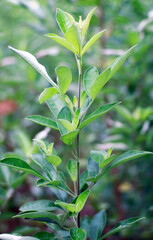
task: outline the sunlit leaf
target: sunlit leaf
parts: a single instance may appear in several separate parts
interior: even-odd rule
[[[90,95],[90,90],[92,85],[95,81],[99,75],[99,73],[96,67],[91,67],[89,68],[85,71],[83,80],[84,84],[84,87],[86,92],[89,97]]]
[[[37,115],[32,115],[25,118],[27,119],[43,126],[44,126],[55,129],[56,130],[58,130],[58,127],[55,121],[54,121],[49,118],[43,116]]]
[[[61,139],[65,144],[70,145],[72,144],[76,137],[79,132],[78,130],[71,132],[61,136]]]
[[[68,166],[68,171],[71,178],[73,182],[76,182],[77,178],[77,167],[76,160],[75,162],[72,158],[70,161],[69,159]]]
[[[53,165],[56,166],[58,166],[62,161],[60,157],[55,155],[49,155],[51,156],[47,156],[45,157],[46,161],[47,161]]]
[[[59,91],[55,88],[51,87],[52,88],[45,88],[43,92],[40,94],[39,99],[40,104],[42,104],[42,103],[50,98],[58,92]]]
[[[55,204],[56,204],[62,207],[71,212],[76,212],[76,204],[61,202],[60,200],[56,200]]]
[[[72,132],[74,130],[73,127],[72,123],[71,123],[68,121],[64,119],[58,119],[58,120],[68,131]]]
[[[78,197],[76,201],[76,211],[79,212],[82,210],[86,202],[90,192],[91,191],[87,190],[83,192],[78,196]]]
[[[84,19],[82,26],[83,24],[82,31],[82,40],[83,40],[86,34],[91,20],[92,16],[96,9],[96,7],[92,9],[88,14],[85,20]]]
[[[60,28],[64,34],[68,31],[75,21],[73,17],[68,13],[58,8],[57,7],[56,14],[56,19],[58,24]]]
[[[60,94],[65,94],[72,80],[72,74],[70,68],[66,66],[60,66],[56,68],[57,80],[60,92],[62,93]]]

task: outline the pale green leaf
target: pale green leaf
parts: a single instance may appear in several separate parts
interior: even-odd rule
[[[72,80],[72,74],[70,68],[66,66],[60,66],[56,68],[57,80],[59,88],[61,94],[65,94]]]
[[[47,161],[53,165],[56,166],[58,166],[62,161],[60,157],[55,155],[49,155],[45,157],[46,161]]]
[[[90,122],[94,120],[100,116],[101,116],[106,113],[112,108],[121,102],[117,102],[113,103],[104,105],[99,108],[94,112],[88,116],[87,117],[83,122],[82,121],[79,127],[79,131],[80,130],[90,123]]]
[[[71,212],[76,212],[76,204],[61,202],[60,200],[56,200],[55,204],[60,206]]]
[[[68,131],[72,132],[74,130],[73,127],[72,123],[71,123],[68,121],[64,119],[58,119],[58,120]]]
[[[92,9],[88,14],[86,18],[83,22],[82,33],[82,40],[83,40],[86,34],[91,20],[92,16],[95,11],[97,7],[96,7]]]
[[[73,17],[68,13],[58,8],[57,7],[56,14],[56,19],[58,24],[60,28],[64,34],[68,31],[75,21]]]
[[[85,90],[81,93],[80,100],[80,108],[84,105],[87,95]],[[76,107],[78,105],[77,103]]]
[[[90,96],[90,91],[91,87],[99,75],[99,73],[96,67],[91,67],[89,68],[85,71],[83,81],[85,90],[88,96]]]
[[[44,66],[40,64],[37,60],[31,53],[24,51],[18,50],[10,46],[9,47],[10,49],[15,52],[26,61],[34,68],[46,79],[56,88],[58,89],[58,87],[54,82],[49,76]]]
[[[103,168],[107,165],[114,160],[115,156],[116,155],[111,155],[111,156],[107,158],[98,165],[100,166],[98,167]]]
[[[78,130],[71,132],[61,136],[61,139],[65,144],[70,145],[72,144],[76,137],[79,132]]]
[[[99,39],[101,36],[106,30],[104,30],[96,34],[86,43],[81,52],[82,57],[83,55],[88,49],[89,48],[93,45],[95,41]]]
[[[71,178],[73,182],[76,182],[77,178],[77,166],[76,161],[75,161],[72,159],[70,159],[68,163],[68,171]]]
[[[46,154],[47,153],[47,149],[46,145],[42,140],[34,139],[33,140],[35,141],[39,148],[42,154]]]
[[[37,115],[32,115],[25,118],[36,123],[47,127],[52,128],[56,130],[58,130],[58,127],[55,121],[54,121],[49,118],[43,116]]]
[[[54,41],[58,43],[71,51],[76,54],[77,54],[77,51],[71,43],[64,38],[59,36],[55,34],[46,34],[45,36],[50,38]]]
[[[81,42],[78,30],[77,25],[74,23],[70,28],[65,34],[65,37],[68,42],[73,45],[73,46],[76,50],[77,51],[77,55],[80,55],[81,47]]]
[[[105,84],[107,81],[108,77],[110,74],[111,69],[109,68],[104,71],[95,79],[90,88],[90,95],[91,99],[95,99],[95,98],[99,92]]]
[[[76,129],[79,123],[80,111],[80,109],[78,109],[75,113],[72,121],[72,125],[74,130]]]
[[[76,201],[76,211],[79,212],[82,210],[86,202],[90,192],[91,191],[87,190],[83,192],[78,196],[78,197]]]
[[[40,94],[39,99],[40,104],[42,104],[42,103],[50,98],[58,92],[59,91],[55,88],[51,87],[52,88],[45,88],[43,92]]]
[[[71,125],[70,127],[72,120],[72,115],[70,109],[67,107],[63,107],[59,113],[57,117],[57,121],[58,127],[60,131],[61,135],[67,134],[69,131],[67,128],[67,127],[71,129]],[[61,123],[61,120],[66,120],[66,121],[62,121]],[[69,122],[66,122],[67,120]],[[64,123],[65,125],[65,126],[63,125]]]

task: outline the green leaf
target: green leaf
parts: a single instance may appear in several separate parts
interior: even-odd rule
[[[32,115],[25,118],[27,119],[43,126],[44,126],[55,129],[56,130],[58,130],[58,127],[55,121],[54,121],[49,118],[43,116],[37,115]]]
[[[79,34],[78,29],[76,24],[75,22],[65,34],[65,37],[67,40],[69,42],[73,45],[77,52],[77,55],[80,55],[81,47],[81,43]]]
[[[70,109],[67,107],[63,107],[59,113],[57,117],[57,122],[61,135],[67,134],[68,132],[67,127],[69,126],[70,128],[70,124],[66,122],[62,121],[61,123],[61,120],[65,120],[71,123],[72,121],[72,115]]]
[[[39,99],[40,104],[42,104],[42,103],[50,98],[58,92],[58,90],[56,88],[52,87],[50,88],[45,88],[43,92],[40,94]]]
[[[24,132],[25,131],[17,130],[17,139],[20,146],[22,150],[27,157],[30,157],[32,152],[32,143],[30,137]]]
[[[74,53],[77,54],[77,51],[71,43],[66,40],[66,39],[59,36],[55,34],[46,34],[45,36],[50,38],[54,41],[60,44]]]
[[[57,93],[56,95],[55,95],[51,98],[47,100],[47,104],[52,113],[54,114],[57,119],[57,117],[62,108],[66,107],[66,105]]]
[[[107,78],[107,82],[117,71],[122,65],[129,56],[134,49],[137,45],[134,46],[128,50],[119,57],[113,61],[111,65],[108,67],[111,68],[111,72],[108,79]]]
[[[99,73],[96,67],[91,67],[89,68],[85,71],[83,80],[84,84],[84,87],[86,92],[89,97],[90,95],[90,90],[92,85],[95,81],[99,75]]]
[[[96,7],[92,9],[89,13],[86,18],[83,22],[82,33],[82,40],[83,40],[86,34],[91,20],[92,16],[96,9]]]
[[[79,132],[78,130],[71,132],[61,136],[61,139],[65,144],[70,145],[71,145]]]
[[[123,106],[118,106],[116,109],[116,110],[121,116],[122,117],[127,121],[133,125],[134,119],[131,113],[128,109]]]
[[[60,206],[71,212],[76,212],[76,204],[61,202],[60,200],[56,200],[55,204]]]
[[[101,151],[92,150],[90,153],[90,155],[93,161],[95,161],[95,162],[100,164],[101,162],[105,160],[105,158],[107,155],[108,154],[104,151],[103,150]]]
[[[76,129],[79,123],[80,111],[80,109],[78,109],[75,113],[73,119],[72,124],[74,131]]]
[[[85,233],[84,229],[80,228],[74,228],[74,227],[70,229],[70,233],[71,239],[76,240],[85,240],[86,238],[86,231]]]
[[[153,154],[152,152],[143,151],[137,150],[130,150],[132,151],[128,151],[122,154],[116,159],[105,169],[104,173],[108,172],[108,171],[117,166],[128,161],[138,158],[148,155]]]
[[[57,80],[60,92],[62,93],[60,94],[65,94],[72,80],[72,74],[70,68],[66,66],[60,66],[56,68]]]
[[[78,197],[76,201],[76,211],[79,212],[82,210],[86,202],[90,192],[91,191],[87,190],[83,192],[78,196]]]
[[[31,211],[33,212],[22,212],[14,216],[13,218],[31,218],[31,219],[39,221],[40,218],[40,221],[46,222],[47,218],[50,222],[54,223],[58,223],[60,226],[60,221],[57,216],[56,214],[49,212],[43,211],[39,212],[35,211],[37,212]]]
[[[105,84],[107,81],[108,77],[110,74],[111,69],[109,68],[104,71],[95,79],[90,88],[90,95],[91,99],[95,99],[95,98],[99,92]]]
[[[19,210],[23,212],[32,211],[51,211],[56,210],[58,206],[55,205],[54,202],[53,202],[49,200],[35,200],[37,201],[28,202],[22,205],[19,209]]]
[[[42,154],[46,154],[47,152],[47,148],[45,143],[41,140],[33,139],[35,141],[39,148]]]
[[[106,224],[106,215],[105,210],[101,210],[103,211],[98,212],[93,218],[90,225],[90,230],[89,237],[90,235],[90,240],[97,240],[99,239]]]
[[[80,100],[80,107],[82,107],[84,105],[87,95],[85,90],[81,93]],[[76,107],[78,105],[77,103]]]
[[[0,164],[2,164],[6,166],[11,167],[17,170],[21,171],[26,172],[35,176],[43,179],[45,180],[47,179],[42,176],[42,175],[32,168],[24,161],[20,159],[16,158],[6,158],[2,160],[1,159]]]
[[[101,37],[101,35],[107,30],[104,30],[96,34],[86,43],[81,52],[82,57],[83,55],[88,49],[89,48],[92,46],[95,41]]]
[[[46,232],[41,231],[43,232],[38,232],[33,236],[36,237],[40,240],[55,240],[54,235],[51,233],[44,231]]]
[[[56,19],[58,24],[60,28],[64,34],[69,30],[75,21],[73,17],[68,13],[58,8],[57,7],[56,14]]]
[[[49,76],[44,66],[40,64],[37,60],[31,53],[24,51],[18,50],[10,46],[9,47],[10,49],[16,53],[26,61],[34,68],[46,79],[57,89],[58,89],[58,87],[54,82]]]
[[[98,165],[100,166],[98,167],[103,168],[107,165],[114,160],[115,156],[114,154],[112,155],[111,156],[107,158]]]
[[[99,170],[98,164],[94,161],[93,160],[91,157],[89,157],[88,162],[88,177],[94,177],[98,174]]]
[[[59,180],[49,181],[44,181],[43,179],[39,179],[37,182],[37,187],[47,186],[45,185],[50,186],[51,186],[55,187],[59,185],[60,183],[60,181]]]
[[[69,159],[68,166],[68,171],[71,178],[73,182],[76,182],[77,178],[77,167],[76,160],[75,162],[72,158],[70,161]]]
[[[79,131],[80,130],[90,123],[90,122],[94,120],[100,116],[101,116],[106,113],[112,108],[120,103],[121,102],[115,102],[113,103],[104,105],[99,108],[94,112],[88,116],[87,117],[83,122],[82,121],[79,127]]]
[[[62,161],[60,157],[55,155],[50,155],[52,156],[47,156],[45,157],[46,161],[47,161],[53,165],[56,166],[58,166]]]
[[[74,129],[72,123],[71,123],[68,121],[64,119],[58,119],[58,120],[68,131],[72,132]]]
[[[100,240],[101,240],[117,232],[119,232],[119,231],[124,229],[127,228],[131,227],[132,225],[146,218],[142,217],[142,218],[135,217],[131,218],[130,218],[126,220],[124,220],[118,223],[119,224],[110,231],[99,239]]]

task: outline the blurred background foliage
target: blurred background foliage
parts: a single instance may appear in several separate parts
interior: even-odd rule
[[[54,17],[57,6],[69,12],[78,20],[81,14],[84,18],[92,7],[97,6],[97,10],[92,19],[88,34],[88,38],[101,29],[108,29],[104,35],[83,58],[83,70],[94,65],[101,71],[108,66],[113,59],[132,46],[138,44],[135,51],[129,58],[124,65],[102,91],[93,105],[91,111],[101,104],[119,100],[123,103],[109,114],[85,128],[81,138],[81,154],[82,172],[86,165],[90,150],[107,149],[112,145],[115,152],[121,153],[125,150],[136,149],[152,151],[153,135],[153,79],[152,75],[153,63],[153,0],[144,1],[140,0],[57,0],[0,0],[0,7],[0,125],[0,147],[1,157],[12,152],[21,156],[27,161],[31,161],[30,157],[31,153],[37,151],[32,142],[33,138],[45,139],[49,141],[54,141],[56,149],[64,160],[68,161],[71,156],[68,147],[63,145],[55,131],[40,126],[25,119],[29,114],[37,114],[51,117],[50,112],[45,104],[39,105],[38,97],[42,90],[50,85],[37,72],[8,49],[8,45],[30,52],[35,55],[38,59],[47,69],[51,76],[55,81],[55,67],[64,63],[70,67],[73,73],[73,82],[70,87],[69,94],[75,93],[77,96],[76,88],[77,74],[76,65],[72,53],[43,36],[48,32],[61,34]],[[108,230],[119,220],[134,216],[146,216],[145,220],[134,228],[122,232],[120,236],[107,237],[111,240],[120,239],[152,239],[153,233],[152,217],[153,205],[153,184],[152,177],[153,159],[149,157],[141,161],[131,162],[117,168],[96,184],[86,207],[82,212],[82,216],[95,214],[99,210],[105,208],[109,217]],[[0,221],[0,232],[17,232],[23,234],[35,233],[37,229],[45,229],[44,226],[22,220],[10,219],[25,201],[48,198],[54,198],[53,193],[43,188],[35,188],[35,179],[22,173],[18,173],[6,167],[0,167],[0,206],[1,210]],[[83,219],[87,223],[86,218]]]

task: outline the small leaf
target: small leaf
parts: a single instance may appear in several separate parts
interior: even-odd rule
[[[69,159],[68,166],[68,171],[73,182],[76,182],[77,178],[77,167],[76,160],[75,162],[72,158],[70,161]]]
[[[25,118],[36,123],[47,127],[52,128],[56,130],[58,130],[58,127],[55,121],[54,121],[49,118],[43,116],[37,115],[32,115]]]
[[[85,71],[83,80],[84,82],[84,87],[86,92],[89,97],[90,95],[90,90],[92,85],[95,81],[99,75],[99,73],[96,67],[91,67],[89,68]]]
[[[43,179],[45,180],[47,179],[42,176],[42,175],[32,168],[24,161],[20,159],[14,158],[4,158],[6,159],[0,160],[0,164],[2,164],[6,166],[11,167],[17,170],[21,171],[26,172],[35,176]]]
[[[127,228],[131,227],[132,225],[146,218],[142,217],[142,218],[135,217],[131,218],[130,218],[126,220],[124,220],[118,223],[119,224],[110,231],[99,239],[100,240],[101,240],[117,232],[119,232],[119,231],[124,229]]]
[[[71,145],[79,132],[78,130],[71,132],[61,136],[61,139],[65,144],[70,145]]]
[[[55,34],[46,34],[45,36],[50,38],[54,41],[60,44],[74,53],[77,54],[77,51],[71,43],[64,38],[61,37]]]
[[[47,148],[45,143],[41,140],[33,139],[35,141],[39,148],[42,154],[46,154],[47,152]]]
[[[103,168],[107,165],[114,160],[115,156],[114,154],[112,155],[111,156],[107,158],[98,165],[100,166],[98,167]]]
[[[121,102],[117,102],[113,103],[104,105],[99,108],[94,112],[88,116],[87,117],[79,126],[79,130],[80,130],[90,123],[90,122],[94,120],[100,116],[101,116],[106,113],[112,108],[120,103]]]
[[[86,238],[86,231],[85,233],[84,229],[80,228],[72,228],[71,227],[70,232],[71,239],[76,240],[85,240]]]
[[[90,192],[91,191],[87,190],[83,192],[78,196],[78,197],[76,201],[76,211],[79,212],[82,210],[86,202]]]
[[[90,90],[90,95],[91,99],[95,99],[95,98],[99,92],[105,84],[107,81],[108,77],[110,74],[111,69],[109,68],[107,69],[100,74],[95,80],[92,84]]]
[[[106,224],[106,214],[104,210],[103,210],[99,212],[93,217],[93,218],[90,225],[90,230],[89,237],[90,235],[90,240],[97,240],[99,239]]]
[[[64,34],[68,31],[75,21],[73,17],[68,13],[58,8],[57,7],[56,14],[56,19],[58,24],[60,28]]]
[[[60,206],[71,212],[76,212],[76,204],[61,202],[60,200],[56,200],[55,204]]]
[[[50,98],[58,92],[58,90],[56,88],[52,87],[50,88],[45,88],[43,92],[40,94],[39,99],[40,104],[42,104],[42,103]]]
[[[82,41],[83,40],[86,34],[91,20],[92,16],[96,9],[96,7],[92,9],[89,13],[86,18],[83,22],[82,33],[82,39],[83,37]]]
[[[72,123],[71,123],[68,121],[64,119],[58,119],[58,120],[68,131],[72,132],[74,130],[73,127]]]
[[[47,161],[53,165],[56,166],[58,166],[62,161],[60,157],[55,155],[50,155],[52,156],[47,156],[45,157],[46,161]]]
[[[40,211],[42,212],[37,212],[31,211],[33,212],[22,212],[14,216],[13,218],[24,218],[28,219],[27,218],[39,221],[41,221],[41,217],[43,221],[43,222],[48,221],[54,223],[58,223],[60,226],[60,222],[56,214],[50,212]]]
[[[86,43],[81,52],[82,57],[83,55],[88,49],[89,48],[92,46],[95,41],[101,37],[101,35],[107,30],[104,30],[96,34]]]
[[[65,94],[72,80],[72,74],[70,69],[68,68],[70,67],[64,66],[60,66],[56,68],[56,73],[58,78],[57,79],[58,84],[60,92],[62,93],[60,94]]]
[[[74,131],[76,129],[79,123],[80,109],[78,109],[75,113],[73,119],[72,124]]]
[[[80,102],[80,108],[84,105],[87,95],[85,90],[81,93]],[[76,107],[78,105],[77,103]]]
[[[58,87],[49,76],[44,66],[40,64],[37,60],[31,53],[24,51],[18,50],[10,46],[9,47],[10,49],[15,52],[26,61],[34,68],[45,78],[56,88],[58,89]]]

